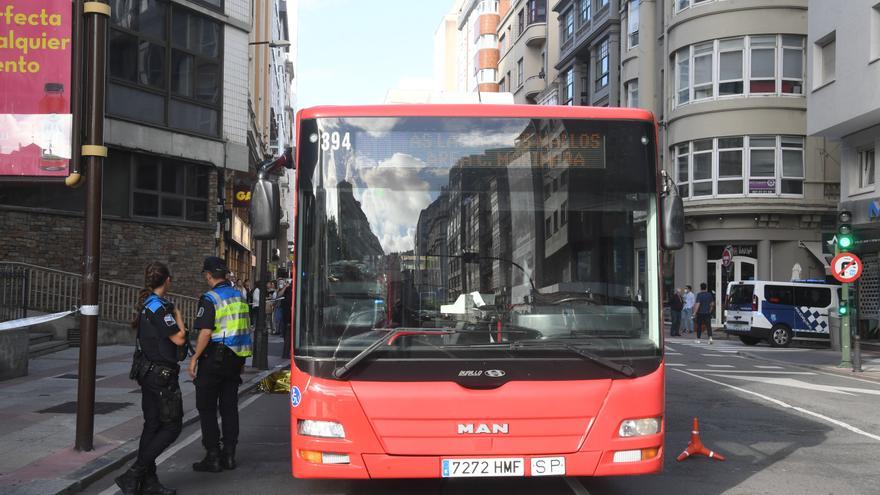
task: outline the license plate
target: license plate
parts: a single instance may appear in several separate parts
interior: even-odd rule
[[[524,476],[524,458],[488,458],[486,459],[442,459],[441,464],[441,476],[445,478],[448,477],[507,477]]]
[[[530,470],[531,476],[560,476],[565,475],[565,457],[545,457],[543,458],[530,458],[531,466]]]

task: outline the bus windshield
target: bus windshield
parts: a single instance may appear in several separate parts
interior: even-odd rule
[[[413,359],[421,362],[502,359],[527,361],[560,357],[577,360],[569,351],[574,345],[589,349],[589,355],[626,364],[640,375],[657,369],[660,357],[656,142],[652,121],[503,118],[401,117],[359,118],[306,119],[301,122],[298,166],[298,221],[294,351],[297,358],[344,363],[396,329],[413,329],[412,333],[396,332],[394,341],[377,347],[364,369]]]

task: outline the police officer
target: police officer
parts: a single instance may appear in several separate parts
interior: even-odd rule
[[[142,291],[138,306],[138,315],[132,325],[137,331],[137,347],[130,377],[137,380],[141,387],[144,424],[136,460],[128,471],[115,479],[123,494],[166,495],[175,495],[177,490],[166,488],[160,483],[156,474],[156,458],[177,439],[182,429],[182,401],[178,379],[179,367],[178,362],[185,358],[185,330],[180,313],[165,296],[169,288],[171,279],[168,267],[158,262],[152,262],[145,268],[145,287]]]
[[[199,331],[196,348],[189,366],[189,373],[193,377],[196,390],[196,405],[200,418],[203,444],[207,452],[203,460],[193,464],[193,470],[203,472],[219,472],[224,469],[230,470],[236,467],[235,452],[239,431],[238,404],[238,388],[242,381],[240,377],[246,358],[252,355],[252,336],[249,326],[249,307],[243,295],[226,278],[229,272],[223,260],[214,256],[204,259],[203,272],[207,284],[212,288],[200,298],[195,326]],[[217,421],[218,408],[222,421],[222,440]]]

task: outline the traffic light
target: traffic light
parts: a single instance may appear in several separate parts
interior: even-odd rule
[[[841,300],[839,303],[838,310],[838,314],[841,316],[846,316],[850,313],[849,312],[848,302],[846,301]]]
[[[852,216],[849,211],[844,210],[844,211],[839,212],[838,219],[837,246],[841,252],[848,251],[853,247],[854,241],[851,222]]]

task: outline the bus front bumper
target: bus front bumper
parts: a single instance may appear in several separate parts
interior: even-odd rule
[[[376,479],[389,478],[443,478],[442,459],[460,459],[462,456],[407,456],[380,454],[362,454],[351,459],[352,464],[340,465],[314,464],[301,459],[294,459],[293,473],[296,478]],[[495,458],[508,459],[515,458],[524,460],[522,474],[511,474],[507,476],[518,476],[533,477],[553,475],[558,476],[601,476],[649,474],[660,472],[663,464],[663,450],[659,447],[655,456],[644,460],[625,462],[615,462],[615,451],[586,451],[559,455],[521,456],[510,455],[504,456],[473,456],[466,459],[491,459]],[[533,470],[533,460],[559,459],[564,457],[564,471],[546,469],[543,474]],[[542,465],[546,468],[550,465],[546,462]]]

